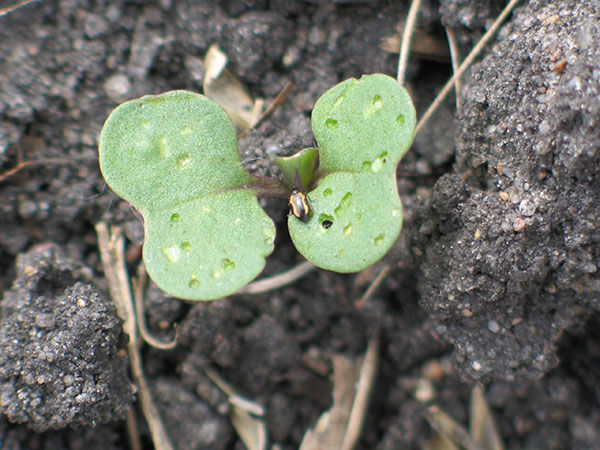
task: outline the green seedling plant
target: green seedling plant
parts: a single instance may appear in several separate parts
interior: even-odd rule
[[[257,196],[280,195],[282,183],[307,202],[303,216],[289,215],[288,226],[293,243],[303,256],[320,268],[346,273],[360,271],[381,259],[395,242],[402,228],[402,207],[396,185],[396,167],[412,143],[416,120],[415,110],[407,91],[390,77],[380,73],[341,82],[326,92],[316,103],[312,113],[312,129],[319,148],[307,148],[288,158],[279,158],[275,163],[281,168],[283,181],[257,179],[246,172],[240,160],[234,126],[223,109],[207,97],[187,91],[174,91],[127,101],[116,108],[107,119],[100,136],[99,157],[101,171],[110,188],[140,211],[145,220],[145,239],[143,257],[148,273],[158,286],[175,297],[192,300],[209,300],[229,296],[259,275],[274,247],[275,225],[259,205]]]

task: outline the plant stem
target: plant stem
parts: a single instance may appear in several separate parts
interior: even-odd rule
[[[410,51],[410,46],[418,12],[421,4],[421,0],[413,0],[410,7],[404,28],[403,33],[399,57],[399,60],[397,74],[397,80],[400,85],[404,85],[407,65]]]

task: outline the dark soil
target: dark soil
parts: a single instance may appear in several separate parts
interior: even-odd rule
[[[244,447],[227,418],[227,399],[202,370],[210,366],[243,395],[264,404],[270,443],[284,449],[297,448],[305,432],[331,404],[331,355],[362,356],[371,337],[379,334],[381,363],[359,449],[419,448],[434,434],[423,414],[424,404],[415,398],[415,388],[426,381],[434,388],[431,401],[467,426],[470,391],[475,382],[482,383],[506,448],[561,449],[600,449],[600,123],[600,8],[596,2],[523,0],[463,82],[459,109],[449,98],[425,128],[400,165],[398,181],[406,216],[402,237],[383,261],[360,275],[343,275],[316,270],[292,285],[265,295],[238,295],[210,303],[189,303],[170,298],[151,285],[146,304],[149,325],[156,334],[169,336],[177,323],[179,346],[167,352],[144,347],[145,369],[163,420],[177,449],[236,449]],[[229,55],[231,69],[255,96],[271,101],[290,80],[296,89],[274,116],[240,141],[240,153],[257,174],[273,173],[267,155],[290,154],[313,143],[309,118],[315,99],[340,80],[378,71],[395,76],[397,56],[381,49],[381,38],[392,35],[408,11],[405,2],[354,0],[88,1],[50,0],[25,6],[0,18],[0,352],[0,449],[128,449],[125,415],[133,406],[144,444],[152,448],[128,373],[124,336],[103,275],[94,226],[100,220],[125,227],[133,270],[143,241],[141,216],[106,187],[97,168],[97,136],[109,112],[122,100],[173,89],[202,90],[202,57],[215,42]],[[424,2],[418,28],[444,43],[444,25],[454,28],[462,57],[492,23],[505,1],[440,0]],[[421,114],[452,72],[450,63],[412,57],[406,84]],[[279,225],[276,246],[263,275],[279,273],[300,261],[283,227],[287,210],[283,201],[270,200],[266,209]],[[354,305],[385,263],[392,268],[384,283],[361,309]],[[42,161],[4,177],[22,161]]]

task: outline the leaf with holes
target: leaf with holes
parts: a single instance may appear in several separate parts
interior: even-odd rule
[[[364,269],[382,258],[396,241],[402,227],[402,208],[397,189],[395,172],[397,165],[412,143],[416,121],[415,109],[407,92],[391,77],[381,74],[374,74],[342,82],[327,91],[316,103],[312,115],[313,132],[319,147],[319,166],[316,188],[308,193],[308,199],[312,212],[306,224],[292,216],[288,217],[288,225],[293,242],[302,255],[319,267],[340,272],[356,272]]]
[[[143,257],[149,274],[159,287],[177,297],[193,300],[207,300],[223,297],[236,291],[257,276],[263,269],[266,257],[272,252],[275,233],[274,224],[258,204],[255,192],[249,188],[253,180],[243,168],[238,154],[236,132],[226,112],[211,100],[201,95],[185,91],[172,91],[158,96],[147,96],[124,103],[114,110],[105,123],[100,136],[99,157],[102,174],[110,187],[139,210],[145,219],[145,238]]]
[[[336,85],[320,97],[314,107],[311,118],[313,133],[319,147],[320,169],[325,172],[340,171],[393,175],[400,160],[412,144],[416,122],[416,113],[408,92],[392,78],[383,74],[363,75],[359,80],[351,78]]]
[[[390,182],[387,178],[370,174],[355,174],[347,172],[336,172],[326,176],[319,184],[317,188],[307,195],[312,211],[312,216],[306,224],[292,216],[288,217],[288,225],[293,242],[299,252],[316,265],[325,269],[340,272],[353,272],[364,269],[381,259],[396,240],[402,225],[402,207],[395,184]]]

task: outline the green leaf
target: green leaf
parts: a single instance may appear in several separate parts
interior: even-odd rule
[[[319,147],[319,176],[317,188],[308,193],[308,201],[311,208],[309,220],[305,223],[292,216],[287,219],[291,237],[299,252],[318,267],[339,272],[354,272],[362,270],[381,259],[395,242],[402,227],[402,206],[397,190],[395,173],[397,165],[412,143],[416,121],[415,109],[407,92],[391,77],[380,73],[343,81],[327,91],[316,103],[312,115],[313,132]]]
[[[363,75],[359,80],[352,78],[338,84],[329,90],[318,99],[312,113],[312,129],[320,150],[320,167],[323,172],[346,171],[358,173],[393,174],[401,158],[411,146],[413,140],[416,121],[415,109],[408,93],[392,78],[383,74]]]
[[[312,147],[308,147],[288,157],[276,157],[275,164],[281,169],[283,178],[286,184],[291,187],[296,187],[303,190],[309,188],[312,183],[316,168],[318,164],[318,149]]]
[[[381,259],[398,238],[402,224],[402,208],[395,182],[391,177],[384,177],[371,174],[354,174],[346,172],[337,172],[329,175],[322,179],[317,188],[307,195],[313,213],[308,222],[304,223],[290,215],[288,219],[288,225],[293,242],[300,253],[310,261],[319,267],[329,270],[346,273],[364,269]]]
[[[192,300],[205,300],[219,298],[233,293],[257,276],[263,269],[266,257],[272,252],[275,233],[275,226],[258,204],[254,191],[247,187],[254,181],[243,169],[238,153],[235,129],[225,111],[211,100],[201,95],[185,91],[173,91],[157,96],[148,96],[126,102],[115,109],[108,118],[101,132],[99,150],[100,167],[105,180],[116,193],[133,204],[145,218],[145,241],[143,255],[147,271],[158,286],[174,296]]]
[[[99,152],[100,166],[103,175],[111,189],[142,211],[173,204],[201,195],[247,184],[253,181],[243,168],[238,154],[236,132],[229,118],[223,109],[207,97],[189,91],[171,91],[161,95],[144,97],[126,102],[120,105],[110,114],[101,132]]]
[[[273,250],[275,231],[273,223],[260,207],[253,192],[248,190],[233,190],[214,195],[207,195],[163,209],[155,210],[146,214],[146,240],[144,244],[143,255],[147,270],[152,279],[164,290],[177,298],[210,300],[227,296],[245,285],[261,272],[266,258]]]

